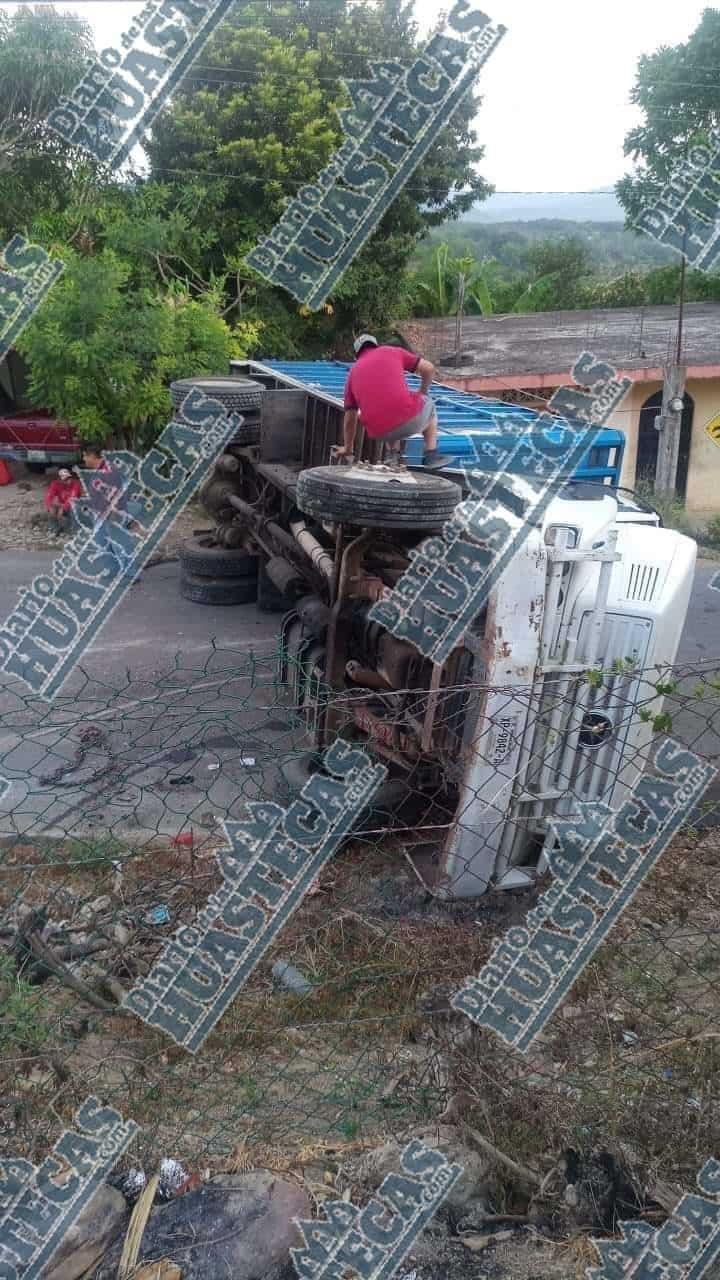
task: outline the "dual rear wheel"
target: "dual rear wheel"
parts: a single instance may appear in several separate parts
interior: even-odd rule
[[[180,552],[180,593],[182,597],[193,602],[211,605],[233,605],[256,602],[258,589],[258,555],[244,550],[237,550],[213,545],[210,540],[197,537]]]

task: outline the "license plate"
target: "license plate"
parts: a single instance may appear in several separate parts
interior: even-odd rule
[[[29,449],[27,452],[27,461],[32,462],[46,462],[48,458],[47,452],[43,450],[35,450]]]

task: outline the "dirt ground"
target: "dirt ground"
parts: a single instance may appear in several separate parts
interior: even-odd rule
[[[58,473],[52,467],[42,475],[30,473],[24,465],[14,462],[9,465],[14,479],[12,484],[0,487],[0,551],[19,550],[37,551],[58,549],[65,540],[49,537],[47,515],[44,505],[44,496],[48,486]],[[191,537],[194,528],[209,527],[211,521],[194,502],[182,512],[154,554],[153,560],[175,558],[181,545]]]

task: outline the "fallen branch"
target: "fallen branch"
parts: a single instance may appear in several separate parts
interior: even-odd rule
[[[490,1214],[486,1215],[482,1215],[481,1227],[483,1228],[488,1225],[494,1225],[502,1223],[511,1222],[522,1224],[529,1223],[531,1220],[527,1214]],[[465,1235],[476,1234],[473,1232],[464,1232],[460,1231],[458,1234],[460,1239]]]
[[[69,944],[53,948],[54,954],[59,961],[63,962],[80,959],[104,950],[113,945],[112,940],[101,938],[78,944]]]
[[[679,1037],[648,1048],[632,1050],[623,1054],[618,1064],[620,1067],[627,1059],[640,1060],[645,1057],[651,1057],[656,1054],[668,1051],[672,1049],[685,1047],[701,1041],[720,1038],[720,1030],[703,1030],[689,1037]]]
[[[111,1013],[115,1015],[127,1016],[127,1012],[124,1008],[111,1004],[100,997],[83,981],[74,975],[63,962],[59,960],[49,946],[43,942],[37,933],[31,932],[26,935],[27,942],[35,957],[64,985],[70,988],[84,1000],[103,1013]]]
[[[528,1168],[521,1165],[496,1147],[475,1130],[465,1123],[461,1122],[462,1131],[469,1141],[476,1146],[485,1154],[508,1169],[525,1182],[538,1188],[542,1187],[542,1180],[538,1175]]]

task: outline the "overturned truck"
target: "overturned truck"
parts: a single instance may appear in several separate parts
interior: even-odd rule
[[[291,762],[289,780],[299,786],[321,765],[322,752],[339,736],[358,743],[388,769],[373,828],[394,824],[412,828],[426,881],[438,896],[461,898],[530,885],[544,871],[554,835],[552,819],[570,816],[582,800],[620,806],[638,779],[663,701],[663,675],[676,656],[692,586],[697,546],[691,539],[664,528],[656,512],[615,485],[569,480],[495,583],[483,608],[444,662],[435,663],[370,617],[375,604],[387,597],[406,571],[420,542],[441,529],[468,492],[462,471],[441,475],[384,467],[377,442],[361,438],[353,465],[331,465],[332,449],[341,439],[342,408],[258,363],[240,365],[231,377],[176,382],[171,390],[176,407],[193,384],[243,415],[243,423],[200,495],[215,524],[211,546],[193,553],[219,565],[215,588],[221,601],[233,565],[257,556],[257,581],[248,574],[245,598],[282,613],[280,675],[308,732],[308,754]]]

